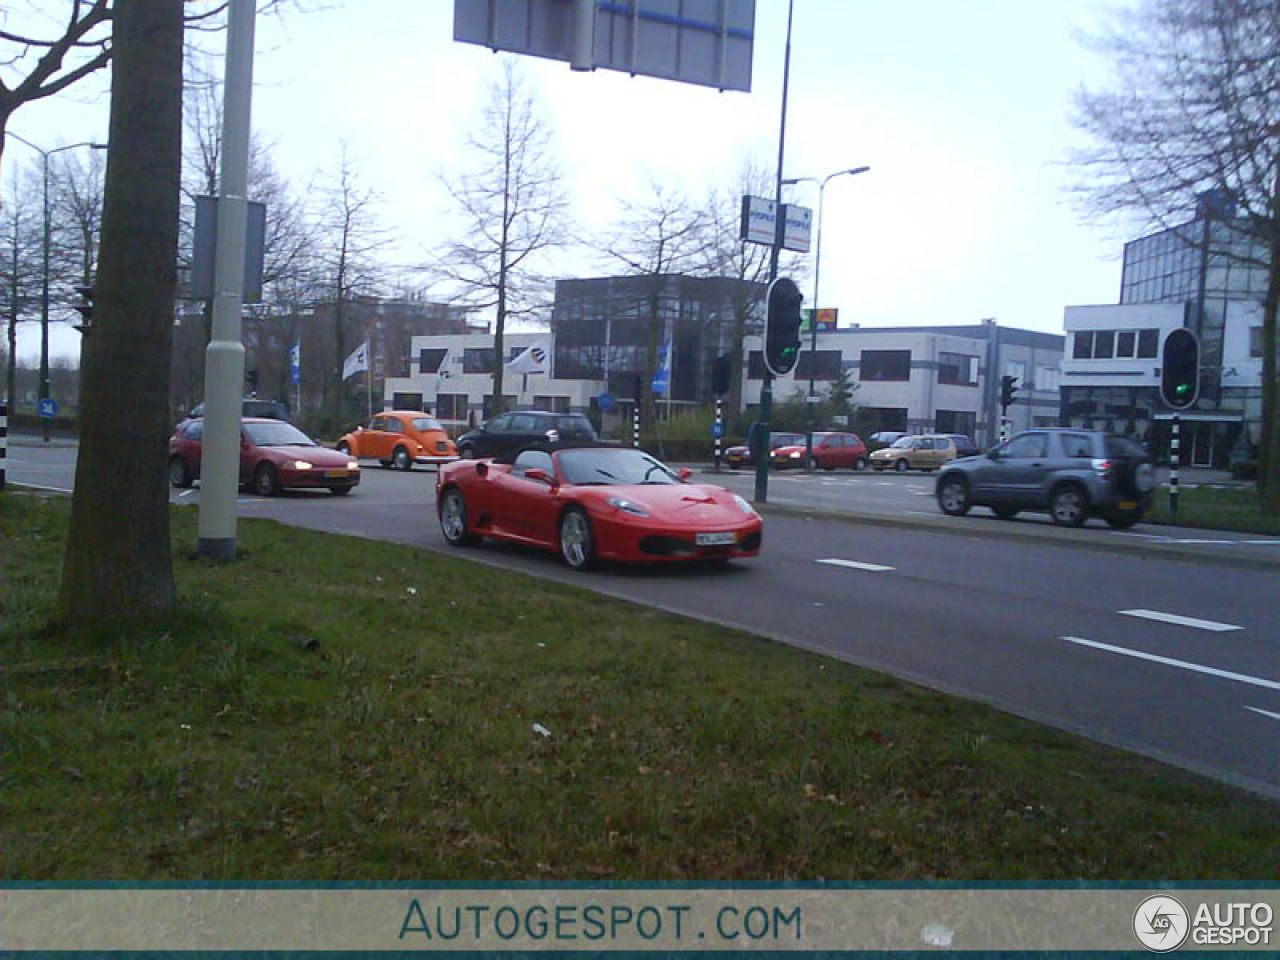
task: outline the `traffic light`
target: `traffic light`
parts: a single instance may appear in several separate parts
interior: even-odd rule
[[[88,333],[91,328],[93,309],[92,301],[94,294],[93,287],[88,285],[79,285],[74,289],[83,297],[83,302],[76,305],[75,308],[83,317],[82,323],[72,325],[83,335]]]
[[[764,358],[766,366],[773,375],[781,376],[790,372],[797,362],[801,342],[800,333],[803,297],[795,283],[787,278],[777,278],[770,285],[767,296],[767,311]]]
[[[1178,328],[1171,331],[1165,339],[1161,372],[1161,391],[1164,402],[1172,409],[1180,410],[1191,406],[1197,400],[1199,383],[1199,343],[1194,333],[1186,328]]]
[[[732,358],[728,353],[715,358],[712,363],[712,389],[718,395],[723,395],[731,389],[732,366]]]
[[[1001,406],[1004,408],[1011,406],[1014,402],[1017,390],[1018,378],[1011,375],[1004,375],[1001,379]]]

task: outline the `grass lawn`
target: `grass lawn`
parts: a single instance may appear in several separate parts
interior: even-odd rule
[[[170,621],[126,634],[105,624],[99,636],[71,635],[45,627],[54,604],[68,513],[67,500],[0,493],[0,874],[4,879],[487,880],[1273,880],[1280,871],[1277,804],[994,711],[772,642],[444,555],[249,520],[239,523],[240,562],[216,566],[193,557],[195,511],[174,512],[175,566],[183,604]]]
[[[1280,516],[1266,514],[1261,510],[1259,498],[1254,487],[1229,487],[1217,488],[1199,486],[1191,489],[1181,488],[1178,497],[1178,512],[1171,514],[1169,490],[1162,488],[1157,491],[1152,509],[1147,519],[1153,522],[1174,524],[1191,527],[1280,535]]]

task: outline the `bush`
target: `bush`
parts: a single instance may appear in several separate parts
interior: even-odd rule
[[[1233,479],[1242,480],[1256,480],[1258,475],[1258,460],[1250,459],[1237,461],[1231,464],[1231,475]]]

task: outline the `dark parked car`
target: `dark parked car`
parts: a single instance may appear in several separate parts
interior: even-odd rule
[[[1047,511],[1056,525],[1080,526],[1091,516],[1100,516],[1115,528],[1126,528],[1138,522],[1151,503],[1155,484],[1154,468],[1148,452],[1127,438],[1102,432],[1067,428],[1027,430],[979,456],[950,462],[940,474],[935,489],[940,509],[949,515],[962,516],[973,506],[987,506],[1001,519],[1010,519],[1022,510]]]
[[[288,421],[289,415],[287,407],[282,402],[259,399],[250,397],[242,399],[242,417],[265,418]],[[199,403],[187,414],[187,418],[199,418],[203,416],[204,403]]]
[[[504,413],[459,437],[456,444],[459,458],[479,458],[501,456],[534,444],[585,443],[598,442],[598,438],[588,418],[582,414],[567,414],[531,410]]]
[[[948,435],[953,441],[956,448],[956,458],[962,458],[977,455],[982,452],[972,438],[966,435],[950,434]]]
[[[735,469],[741,467],[754,465],[755,460],[750,443],[728,447],[724,453],[725,460],[729,467]],[[805,438],[804,434],[784,432],[771,432],[769,440],[770,452],[785,446],[791,446],[797,443],[803,445]]]

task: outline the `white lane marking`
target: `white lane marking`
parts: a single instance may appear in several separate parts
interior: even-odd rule
[[[852,561],[835,558],[817,559],[818,563],[855,569],[873,572],[893,571],[895,567],[876,564]]]
[[[1269,711],[1254,707],[1248,706],[1246,704],[1245,709],[1258,713],[1273,719],[1280,720],[1280,713]]]
[[[1118,610],[1120,614],[1215,632],[1224,632],[1245,629],[1240,626],[1183,616],[1146,609]]]
[[[1128,531],[1109,531],[1115,536],[1130,538],[1140,538],[1164,543],[1198,545],[1259,545],[1280,546],[1280,540],[1274,539],[1218,539],[1196,538],[1182,538]]]
[[[1068,636],[1060,638],[1072,643],[1118,654],[1217,677],[1272,689],[1280,690],[1280,682],[1239,674],[1185,661],[1178,660],[1081,638]]]

